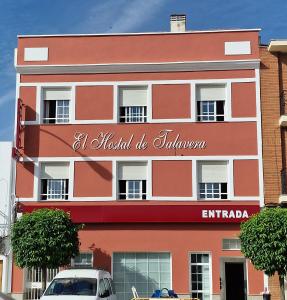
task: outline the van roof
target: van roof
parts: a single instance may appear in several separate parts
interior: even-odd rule
[[[55,277],[56,278],[69,278],[73,277],[84,278],[97,278],[100,276],[98,275],[105,275],[105,277],[111,277],[109,273],[107,271],[95,269],[67,269],[69,270],[64,270],[59,272]]]

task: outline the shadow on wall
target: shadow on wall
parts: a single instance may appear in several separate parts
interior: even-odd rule
[[[93,252],[93,256],[94,260],[93,263],[93,267],[99,269],[103,269],[111,273],[111,265],[112,261],[111,260],[111,256],[107,253],[106,252],[101,250],[101,248],[96,248],[94,243],[88,248]]]
[[[140,297],[150,297],[155,290],[160,288],[156,280],[150,277],[148,273],[144,274],[132,266],[130,267],[118,262],[117,267],[114,263],[113,270],[113,278],[116,290],[117,300],[129,300],[133,298],[132,290],[131,289],[134,285]],[[111,256],[100,248],[96,248],[93,243],[89,248],[93,251],[94,263],[94,268],[108,270],[111,274],[111,269],[112,261]]]
[[[31,120],[36,120],[37,116],[37,112],[31,107],[24,104],[24,120],[33,121]]]
[[[37,131],[37,136],[33,135],[29,133],[29,128],[25,130],[24,143],[24,152],[27,145],[31,143],[31,137],[33,138],[33,142],[34,146],[37,150],[38,151],[33,154],[37,157],[39,154],[39,148],[40,142],[39,144],[40,138],[40,131],[52,136],[56,139],[61,141],[61,142],[69,147],[71,147],[71,145],[67,142],[53,133],[50,132],[44,129],[41,129]],[[113,177],[112,173],[107,169],[102,166],[95,161],[86,161],[89,166],[103,178],[108,181],[111,181]],[[80,152],[76,151],[81,157],[85,158],[89,158],[89,156],[84,155]],[[28,168],[29,172],[34,172],[34,170]]]

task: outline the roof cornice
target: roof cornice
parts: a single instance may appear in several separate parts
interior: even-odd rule
[[[213,61],[202,61],[180,62],[143,63],[127,63],[105,64],[86,64],[64,65],[15,65],[16,71],[20,74],[56,74],[95,73],[105,74],[106,73],[123,73],[146,72],[166,72],[189,71],[199,71],[222,70],[258,69],[260,65],[260,59],[255,59],[251,60],[235,60]]]
[[[101,33],[79,34],[54,34],[32,35],[17,35],[18,38],[30,38],[49,37],[79,37],[100,36],[124,36],[145,35],[164,35],[185,34],[191,34],[212,33],[233,32],[257,32],[261,31],[261,28],[239,29],[234,28],[236,29],[221,29],[199,30],[189,30],[182,32],[150,32],[118,33]]]

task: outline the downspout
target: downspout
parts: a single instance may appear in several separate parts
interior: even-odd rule
[[[286,170],[286,145],[285,128],[282,126],[280,126],[281,146],[281,161],[282,165],[281,170],[281,193],[283,194],[287,194],[286,179],[287,181]],[[280,116],[285,115],[286,111],[285,94],[283,83],[282,65],[281,54],[280,52],[277,53],[278,71],[279,91],[279,98],[280,112]]]

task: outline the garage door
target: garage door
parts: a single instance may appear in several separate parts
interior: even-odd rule
[[[150,297],[155,289],[171,288],[171,262],[170,253],[127,253],[119,252],[113,254],[113,277],[116,289],[117,297],[118,300],[128,300],[132,298],[131,286],[135,286],[140,297]]]

